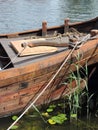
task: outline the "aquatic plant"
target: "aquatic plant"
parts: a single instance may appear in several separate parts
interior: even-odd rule
[[[47,110],[47,112],[53,112],[54,108],[56,108],[56,106],[57,105],[53,104],[52,105],[51,104]]]
[[[63,124],[65,120],[66,122],[67,119],[66,114],[61,114],[63,113],[56,115],[57,116],[52,116],[52,117],[48,119],[49,124],[53,125],[54,124]]]
[[[58,102],[50,104],[46,110],[47,111],[42,113],[42,114],[46,119],[48,123],[52,125],[59,124],[61,125],[62,124],[68,119],[66,114],[64,113],[63,112],[63,108],[64,104],[62,103],[56,103]]]
[[[11,128],[11,130],[15,130],[19,128],[19,126],[15,125]]]
[[[13,121],[14,119],[14,121],[19,117],[14,115],[12,118]]]
[[[76,72],[71,71],[69,76],[68,78],[68,82],[72,85],[71,83],[74,79],[76,83],[77,90],[76,90],[72,93],[70,95],[66,95],[68,96],[69,103],[70,113],[70,118],[71,120],[74,115],[76,120],[79,112],[80,110],[81,112],[81,105],[80,100],[82,100],[81,98],[83,95],[86,96],[86,102],[85,100],[86,104],[87,118],[88,119],[89,119],[90,113],[89,108],[90,102],[93,96],[93,94],[91,95],[89,95],[88,84],[88,76],[89,78],[88,74],[89,76],[88,71],[88,67],[87,62],[85,62],[85,66],[81,66],[79,63],[80,60],[82,55],[80,56],[79,52],[78,51],[77,56],[75,56],[77,60],[77,64],[73,64],[76,68]],[[81,79],[84,83],[85,87],[85,91],[81,91]],[[70,92],[72,87],[73,86],[70,86]]]
[[[72,82],[73,78],[76,82],[77,91],[76,89],[72,94],[66,96],[68,96],[69,107],[70,109],[70,118],[71,120],[74,116],[76,120],[77,118],[79,108],[80,110],[81,108],[79,102],[79,97],[81,93],[80,89],[81,90],[82,89],[78,86],[80,86],[80,79],[81,81],[80,75],[79,75],[78,79],[72,71],[70,78],[71,76],[71,79],[69,79],[69,82]],[[72,86],[69,87],[72,88]]]
[[[12,126],[11,130],[15,130],[19,128],[20,127],[16,124],[17,125]],[[13,115],[15,116],[12,117],[12,120],[15,120],[13,121],[17,120],[18,116]]]

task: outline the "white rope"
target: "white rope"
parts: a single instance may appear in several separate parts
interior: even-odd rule
[[[2,68],[0,69],[3,70],[7,67],[13,62],[11,61],[15,61],[20,54],[25,50],[26,46],[21,50],[22,51],[18,53],[9,63]]]
[[[49,86],[58,74],[61,70],[62,68],[65,64],[69,58],[72,54],[75,49],[76,49],[77,45],[78,44],[76,44],[69,54],[60,67],[53,77],[51,79],[47,85],[45,87],[39,94],[35,99],[27,108],[28,109],[25,109],[23,113],[16,119],[18,120],[15,120],[7,130],[9,130],[18,122],[29,109],[33,106],[34,106],[35,103],[41,96]]]

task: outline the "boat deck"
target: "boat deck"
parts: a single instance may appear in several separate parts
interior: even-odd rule
[[[6,38],[4,39],[0,39],[0,43],[6,52],[8,57],[9,57],[13,65],[13,67],[18,67],[23,66],[27,64],[29,64],[35,62],[36,62],[45,58],[47,58],[51,56],[55,55],[61,52],[66,50],[67,49],[69,48],[67,47],[58,47],[58,50],[55,52],[43,54],[35,55],[21,56],[23,57],[18,56],[18,55],[12,47],[10,43],[11,43],[11,41],[21,40],[24,38],[9,38],[11,39]]]

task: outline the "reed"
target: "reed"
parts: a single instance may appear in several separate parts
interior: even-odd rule
[[[86,108],[87,114],[87,120],[89,116],[89,103],[92,97],[92,94],[89,98],[88,86],[87,81],[88,83],[88,71],[87,62],[86,62],[84,67],[79,64],[79,62],[82,57],[82,55],[81,57],[78,51],[77,56],[75,56],[77,61],[77,64],[74,64],[75,68],[76,66],[76,72],[71,72],[68,78],[68,82],[70,82],[70,85],[73,80],[77,81],[76,82],[76,84],[77,90],[76,90],[72,93],[69,95],[67,95],[68,101],[69,102],[70,116],[69,115],[70,119],[70,120],[74,118],[77,120],[78,118],[78,116],[82,108],[80,104],[81,97],[84,95],[86,95],[87,99],[86,97],[87,107],[86,105],[87,110]],[[84,91],[81,91],[81,81],[82,79],[85,85],[85,90],[87,91],[82,92]],[[73,86],[70,86],[70,90],[72,87]]]

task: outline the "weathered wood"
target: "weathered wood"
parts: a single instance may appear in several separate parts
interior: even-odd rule
[[[41,91],[38,91],[37,88],[38,90],[38,86],[36,86],[36,90],[33,89],[34,88],[28,89],[26,91],[26,95],[25,93],[24,89],[23,91],[22,89],[20,93],[14,93],[9,95],[3,96],[2,97],[0,101],[0,104],[1,102],[2,106],[0,106],[0,111],[2,111],[2,113],[0,113],[0,115],[1,117],[3,113],[3,115],[8,113],[13,114],[13,112],[14,110],[16,114],[18,110],[20,107],[20,111],[22,111],[24,107],[28,107],[25,105],[28,104],[28,100],[30,104],[30,101],[35,98],[36,95],[34,95],[36,94],[32,95],[32,91],[34,91],[36,93],[37,91],[38,95]],[[67,85],[62,85],[61,88],[59,88],[54,91],[52,91],[52,89],[50,94],[50,89],[47,89],[43,95],[41,97],[36,103],[37,106],[42,105],[40,104],[46,103],[55,99],[55,100],[64,96],[67,94],[71,93],[72,90],[73,91],[75,91],[76,81],[73,81],[73,82]],[[85,86],[85,82],[81,81],[81,88],[82,90]],[[40,85],[39,90],[40,90],[41,86]],[[71,88],[69,88],[70,87],[71,85]],[[71,89],[71,91],[69,90]],[[47,102],[46,101],[47,99]],[[11,112],[12,110],[12,113]]]
[[[58,49],[55,47],[49,46],[51,47],[47,46],[42,46],[32,47],[32,48],[28,46],[27,46],[23,48],[21,45],[22,44],[17,44],[13,42],[13,44],[12,42],[13,47],[19,55],[20,56],[25,56],[32,55],[45,54],[56,52]],[[24,50],[24,48],[25,48],[25,49]]]
[[[71,45],[67,43],[62,43],[52,42],[45,40],[47,41],[40,41],[42,42],[36,41],[35,43],[33,42],[28,42],[26,45],[30,47],[44,46],[48,46],[59,47],[67,47],[71,46]],[[26,44],[22,45],[25,46],[25,45]]]

